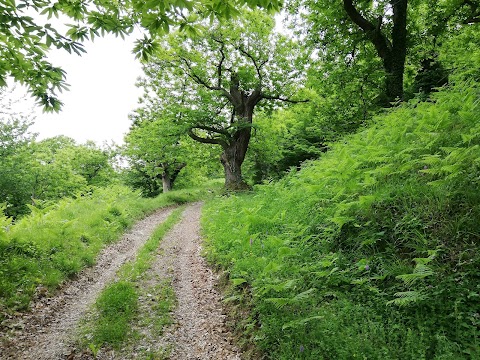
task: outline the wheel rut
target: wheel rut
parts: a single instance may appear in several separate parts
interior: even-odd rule
[[[115,278],[116,272],[126,262],[135,258],[136,253],[153,232],[156,227],[168,217],[173,209],[167,208],[159,210],[135,224],[119,241],[103,250],[98,257],[95,265],[82,271],[75,279],[66,283],[54,297],[43,298],[33,304],[31,312],[10,319],[6,325],[12,330],[4,333],[2,328],[0,343],[0,359],[33,360],[49,360],[64,359],[72,354],[71,343],[71,338],[78,323],[104,287]]]
[[[225,324],[226,318],[220,295],[215,288],[217,277],[208,266],[205,260],[201,255],[202,241],[200,234],[200,224],[201,204],[196,204],[186,209],[182,219],[163,240],[161,247],[165,253],[156,265],[166,270],[172,277],[178,304],[173,314],[174,324],[166,330],[161,341],[164,345],[172,347],[170,359],[187,360],[229,360],[240,359],[240,352],[233,344],[233,338]]]

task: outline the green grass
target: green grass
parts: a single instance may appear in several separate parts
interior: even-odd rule
[[[152,312],[144,314],[141,320],[141,326],[148,326],[152,325],[154,330],[155,334],[160,335],[163,333],[164,328],[172,323],[171,312],[174,308],[176,304],[176,300],[174,290],[170,281],[165,279],[159,281],[159,283],[149,288],[143,289],[144,296],[153,298],[155,300],[150,302]]]
[[[480,300],[480,191],[480,91],[477,85],[460,84],[435,94],[428,102],[412,101],[377,117],[374,125],[331,146],[331,150],[319,160],[305,165],[300,172],[293,172],[279,182],[256,187],[253,193],[224,197],[208,204],[204,210],[203,226],[207,239],[207,258],[226,272],[230,281],[227,303],[240,315],[239,306],[249,311],[236,322],[245,342],[252,344],[270,359],[472,359],[480,357],[480,318],[478,305]]]
[[[113,186],[108,189],[95,189],[91,194],[83,194],[74,199],[64,199],[53,205],[42,209],[32,208],[32,213],[13,223],[10,219],[0,215],[0,322],[7,313],[27,310],[39,287],[46,287],[52,292],[66,279],[73,276],[83,268],[92,265],[101,249],[107,244],[117,241],[126,230],[136,221],[158,208],[207,198],[212,196],[221,186],[216,182],[212,182],[203,187],[166,193],[152,199],[146,199],[122,186]]]
[[[129,323],[136,314],[138,307],[138,294],[132,282],[120,281],[110,285],[106,288],[102,292],[96,303],[96,307],[99,315],[95,323],[93,334],[93,343],[97,345],[107,343],[117,348],[126,338],[130,330]]]
[[[163,327],[171,322],[170,313],[175,304],[174,292],[169,280],[165,279],[158,279],[159,283],[152,287],[142,288],[141,284],[148,272],[163,236],[180,220],[184,207],[173,210],[164,222],[157,227],[152,235],[140,249],[135,260],[124,264],[118,273],[118,280],[107,287],[102,291],[95,304],[94,312],[90,321],[86,321],[82,330],[81,346],[90,348],[94,353],[103,347],[107,346],[118,350],[132,339],[137,340],[140,335],[134,332],[134,323],[141,323],[145,326],[152,325],[156,334],[161,334]],[[139,296],[153,298],[148,303],[147,308],[139,308]]]
[[[157,279],[157,284],[149,287],[140,287],[141,295],[148,300],[144,301],[140,310],[141,310],[135,324],[137,328],[149,329],[154,342],[163,334],[165,327],[174,323],[171,314],[176,305],[176,299],[173,287],[170,279]],[[168,345],[166,348],[154,349],[143,349],[137,352],[136,358],[141,359],[168,359],[172,348]]]

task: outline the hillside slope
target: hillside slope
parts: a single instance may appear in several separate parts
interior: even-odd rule
[[[290,174],[280,182],[256,187],[253,194],[233,196],[209,204],[204,216],[204,229],[208,239],[208,258],[227,272],[231,285],[229,301],[235,307],[249,306],[251,316],[236,323],[240,333],[271,359],[472,359],[480,357],[480,221],[480,89],[477,84],[460,83],[439,92],[426,102],[414,100],[378,117],[373,126],[338,143],[320,160],[308,164],[299,172]]]

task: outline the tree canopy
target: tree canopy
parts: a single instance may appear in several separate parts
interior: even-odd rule
[[[381,89],[379,100],[384,106],[405,98],[405,88],[413,81],[404,77],[420,70],[423,64],[436,64],[433,68],[422,67],[428,71],[438,71],[437,59],[438,47],[443,36],[452,34],[453,28],[479,22],[479,2],[475,0],[450,0],[440,1],[418,0],[398,0],[364,1],[345,0],[332,2],[322,2],[306,0],[294,0],[288,2],[291,13],[295,14],[303,26],[296,27],[308,41],[319,50],[319,56],[324,62],[341,64],[343,62],[350,64],[360,71],[360,78],[365,81],[364,69],[366,62],[370,67],[368,82],[375,82]],[[383,69],[383,84],[378,81],[378,75],[373,70]],[[436,78],[433,87],[443,82]],[[353,75],[358,71],[352,71]]]
[[[31,115],[6,111],[0,117],[0,202],[6,215],[16,217],[29,213],[31,205],[42,206],[47,203],[82,192],[86,192],[92,186],[104,186],[114,180],[115,174],[111,162],[111,153],[105,149],[101,149],[91,142],[80,145],[72,139],[65,136],[59,136],[38,141],[37,134],[32,133],[30,128],[33,123]],[[0,102],[8,111],[8,104],[4,103],[3,99],[0,95]]]
[[[125,138],[125,145],[122,152],[127,158],[131,169],[129,181],[135,188],[140,188],[145,196],[159,195],[160,191],[166,192],[171,191],[180,172],[185,168],[189,169],[202,166],[202,153],[195,142],[180,128],[176,127],[169,117],[145,108],[139,108],[132,116],[135,122]]]
[[[175,32],[165,39],[160,49],[145,67],[146,79],[142,83],[148,93],[154,93],[155,97],[149,97],[159,109],[166,108],[174,112],[177,123],[185,129],[193,140],[203,143],[220,145],[223,151],[221,161],[225,171],[226,184],[227,188],[240,188],[244,186],[241,171],[241,166],[245,158],[252,131],[253,113],[256,108],[271,108],[283,103],[294,103],[302,100],[294,97],[304,77],[307,56],[298,43],[284,36],[274,32],[274,20],[266,14],[250,11],[240,18],[224,23],[209,24],[200,29],[196,36],[190,37],[183,33]]]
[[[250,0],[246,1],[232,0],[194,1],[186,0],[164,1],[154,1],[62,0],[55,1],[39,0],[9,0],[0,2],[0,87],[4,87],[8,76],[28,87],[30,92],[47,111],[58,111],[62,104],[57,93],[67,88],[66,75],[64,71],[47,60],[47,51],[53,47],[80,54],[85,51],[81,43],[89,39],[91,40],[108,32],[123,37],[131,32],[136,25],[147,31],[145,37],[138,40],[134,50],[138,56],[144,59],[158,47],[155,38],[160,34],[166,33],[173,27],[193,32],[199,19],[211,17],[229,18],[238,14],[240,8],[245,5],[253,7],[259,6],[272,11],[280,9],[280,1]],[[66,21],[66,25],[58,25],[59,21]],[[52,23],[52,18],[61,18]]]

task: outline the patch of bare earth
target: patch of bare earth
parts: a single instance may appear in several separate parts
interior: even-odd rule
[[[138,335],[121,350],[100,350],[97,355],[97,360],[130,359],[139,359],[206,360],[231,360],[240,359],[240,353],[233,343],[233,337],[228,331],[220,294],[214,289],[218,278],[209,268],[201,255],[200,218],[201,204],[194,204],[186,208],[179,223],[164,237],[150,269],[138,284],[140,296],[139,319],[133,326]],[[56,331],[49,334],[46,342],[39,338],[35,341],[35,336],[29,336],[29,340],[22,343],[28,345],[10,353],[16,359],[91,359],[92,355],[87,352],[75,353],[68,346],[68,337],[61,333],[74,333],[74,327],[79,317],[78,315],[74,322],[70,322],[71,328],[52,326]],[[173,313],[173,323],[160,335],[154,323],[148,321],[156,313],[153,309],[160,296],[155,292],[166,284],[172,284],[177,300],[177,305]],[[64,322],[62,318],[72,316],[67,312],[60,313],[51,322]],[[61,343],[54,352],[48,351],[47,347],[53,342]],[[83,308],[82,315],[95,298],[99,289]],[[23,358],[23,354],[28,354],[28,346],[37,348],[31,355]],[[73,299],[70,308],[76,308],[76,303]],[[144,317],[148,318],[146,322],[141,321]],[[86,283],[87,288],[92,284]]]
[[[94,302],[101,290],[114,279],[117,271],[125,262],[134,259],[138,250],[150,236],[156,227],[167,218],[172,209],[162,209],[140,221],[118,242],[104,249],[98,257],[96,265],[83,271],[73,280],[66,283],[54,297],[38,299],[32,306],[31,312],[19,315],[5,321],[2,325],[0,336],[0,359],[39,360],[72,359],[74,355],[71,345],[71,338],[80,319]]]

